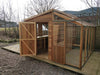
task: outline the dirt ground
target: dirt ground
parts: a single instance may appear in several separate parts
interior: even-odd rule
[[[68,70],[63,69],[59,67],[54,66],[41,61],[36,60],[32,58],[27,59],[24,57],[22,57],[17,54],[4,50],[0,48],[0,75],[80,75],[74,72],[72,72]]]

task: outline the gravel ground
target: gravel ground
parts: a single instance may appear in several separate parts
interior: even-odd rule
[[[41,61],[36,60],[32,58],[28,59],[27,59],[24,57],[22,57],[17,54],[4,50],[0,48],[0,75],[79,75],[79,74],[66,70],[59,67],[54,66]]]

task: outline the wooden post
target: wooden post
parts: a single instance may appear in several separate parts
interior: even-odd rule
[[[40,23],[39,22],[38,27],[39,36],[42,36],[42,23]]]
[[[52,21],[54,21],[54,12],[52,12]]]
[[[64,62],[63,64],[66,64],[66,26],[67,22],[64,22],[64,60],[63,58]]]
[[[43,38],[44,42],[44,50],[46,47],[46,37]]]
[[[93,26],[91,29],[91,47],[90,48],[92,54],[93,44]]]
[[[90,28],[89,26],[88,35],[88,58],[90,54]]]
[[[52,21],[49,21],[48,28],[48,59],[51,60],[52,60],[52,55],[53,57],[51,49],[52,50],[53,49],[52,46],[53,43],[52,38],[53,38],[52,35],[53,31],[52,33],[52,28],[53,24],[52,26]]]
[[[21,29],[21,23],[19,23],[19,36],[20,48],[20,55],[22,55],[21,44],[21,32],[22,34]]]
[[[80,62],[79,67],[81,70],[82,64],[82,56],[83,44],[83,26],[81,26],[81,30],[80,43]]]
[[[85,30],[85,48],[84,59],[84,63],[86,60],[86,56],[87,44],[87,27]]]
[[[92,51],[92,28],[90,28],[90,33],[91,31],[90,36],[91,39],[90,40],[90,56],[92,52],[91,49]]]
[[[95,41],[96,33],[95,35],[96,31],[96,28],[93,28],[93,51],[95,48]]]
[[[89,30],[90,28],[89,33],[89,57],[91,54],[91,44],[92,36],[91,38],[92,32],[92,28],[90,26]]]
[[[54,57],[53,52],[53,46],[52,48],[53,44],[53,26],[54,16],[54,12],[52,12],[51,18],[52,16],[52,21],[49,21],[48,26],[48,56],[49,60],[53,60],[53,55]]]
[[[35,42],[34,40],[35,44],[35,55],[37,55],[37,27],[35,21],[34,24],[34,29],[35,37],[34,35]]]

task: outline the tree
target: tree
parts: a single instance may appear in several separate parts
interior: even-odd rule
[[[82,0],[86,5],[92,9],[92,13],[93,17],[95,14],[97,17],[96,21],[97,19],[97,25],[100,25],[100,0]],[[97,7],[97,9],[92,8],[94,7]]]
[[[9,22],[13,21],[11,20],[14,19],[15,15],[14,17],[14,11],[12,7],[12,3],[11,0],[8,0],[7,4],[6,4],[8,9],[6,9],[7,11],[7,21]],[[10,24],[9,26],[9,35],[10,33]]]
[[[7,14],[5,10],[5,6],[3,5],[1,6],[0,7],[0,20],[2,20],[5,28],[5,34],[7,34],[7,27],[6,26]]]
[[[5,27],[5,33],[6,35],[11,33],[11,27],[13,27],[14,28],[12,24],[10,23],[14,21],[15,21],[16,15],[15,17],[15,12],[14,14],[15,10],[13,8],[12,4],[12,0],[8,0],[4,2],[3,0],[2,5],[0,5],[0,19],[4,21],[2,22],[5,24],[3,24]],[[8,24],[9,27],[7,30],[7,22],[9,25]],[[8,33],[7,31],[8,29]],[[13,28],[13,30],[14,30],[14,29]]]
[[[26,13],[25,14],[27,17],[32,16],[36,14],[39,14],[44,12],[50,9],[60,9],[60,0],[29,0],[29,3],[26,5],[25,10]]]

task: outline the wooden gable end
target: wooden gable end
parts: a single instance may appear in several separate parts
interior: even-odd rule
[[[48,22],[52,20],[52,13],[48,13],[48,14],[43,15],[33,18],[30,19],[24,22]]]

